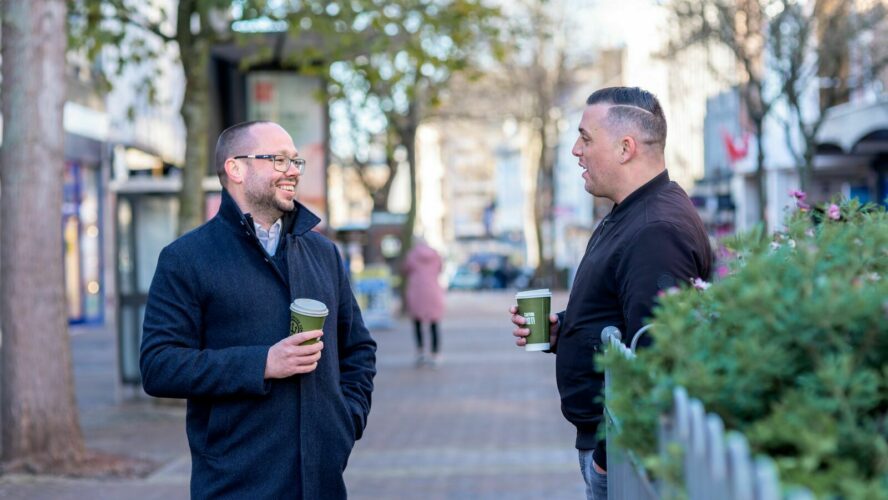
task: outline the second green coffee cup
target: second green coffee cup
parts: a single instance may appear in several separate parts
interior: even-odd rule
[[[539,289],[519,292],[516,296],[519,313],[525,318],[526,326],[530,331],[525,348],[526,351],[542,351],[550,348],[550,322],[549,318],[551,306],[551,293],[549,289]]]
[[[325,319],[329,312],[324,303],[316,300],[305,298],[298,298],[293,301],[290,306],[291,318],[289,332],[292,335],[306,331],[317,330],[322,330]],[[314,338],[307,341],[301,345],[305,345],[317,343],[318,339]]]

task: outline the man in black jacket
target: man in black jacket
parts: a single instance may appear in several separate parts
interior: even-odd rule
[[[649,316],[658,292],[697,278],[708,279],[711,270],[712,252],[702,221],[684,191],[668,177],[664,157],[666,123],[663,111],[655,96],[639,88],[616,87],[598,90],[589,97],[579,127],[579,136],[571,152],[578,158],[587,193],[612,200],[614,207],[593,232],[578,268],[566,310],[551,316],[551,350],[556,353],[556,376],[564,416],[578,429],[576,442],[588,499],[603,500],[607,497],[606,454],[605,442],[598,439],[597,431],[603,416],[603,374],[595,370],[594,356],[601,348],[601,331],[608,326],[618,327],[628,342]],[[517,345],[524,346],[529,332],[515,306],[510,309]]]

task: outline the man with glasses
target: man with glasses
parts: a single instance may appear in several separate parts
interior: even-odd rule
[[[296,190],[305,165],[286,130],[273,122],[261,121],[237,124],[223,131],[216,145],[215,164],[223,189],[219,213],[205,224],[181,237],[161,251],[145,311],[140,363],[145,391],[152,396],[187,399],[186,429],[192,458],[191,498],[347,498],[342,474],[355,441],[361,437],[369,412],[375,372],[375,344],[364,325],[339,253],[333,243],[311,229],[321,220],[296,201]],[[322,329],[289,336],[290,302],[298,297],[322,301],[329,311]],[[320,342],[302,345],[313,338]]]
[[[561,399],[562,414],[577,428],[576,446],[588,500],[607,500],[606,442],[599,438],[603,416],[603,374],[595,369],[594,357],[601,349],[601,333],[606,327],[615,326],[623,333],[623,339],[628,343],[649,317],[658,293],[696,278],[709,279],[713,256],[706,232],[698,213],[681,187],[669,179],[664,155],[667,127],[663,110],[654,95],[637,87],[615,87],[598,90],[589,96],[579,126],[579,134],[571,153],[578,158],[585,189],[591,195],[605,198],[613,202],[613,208],[591,235],[586,251],[578,267],[565,311],[551,317],[550,346],[556,357],[556,379]],[[514,305],[510,310],[517,345],[524,346],[529,332]],[[642,343],[649,342],[649,337],[642,337]]]

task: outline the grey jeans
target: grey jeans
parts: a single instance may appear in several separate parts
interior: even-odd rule
[[[580,467],[586,486],[586,494],[587,500],[607,500],[607,475],[598,473],[593,466],[593,450],[578,450]]]

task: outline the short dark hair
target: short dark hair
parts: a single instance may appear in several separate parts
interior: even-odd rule
[[[655,95],[638,87],[611,87],[597,90],[587,98],[587,105],[602,104],[607,104],[611,106],[608,110],[607,117],[609,124],[615,128],[630,125],[637,129],[643,136],[638,139],[647,144],[659,144],[661,150],[665,148],[665,144],[667,133],[667,125],[663,110]]]
[[[216,172],[223,186],[227,185],[227,175],[225,171],[225,163],[227,159],[237,155],[246,154],[246,147],[249,140],[249,129],[258,124],[269,124],[274,122],[264,120],[256,120],[238,123],[225,129],[219,136],[216,144],[215,153],[215,164]]]

